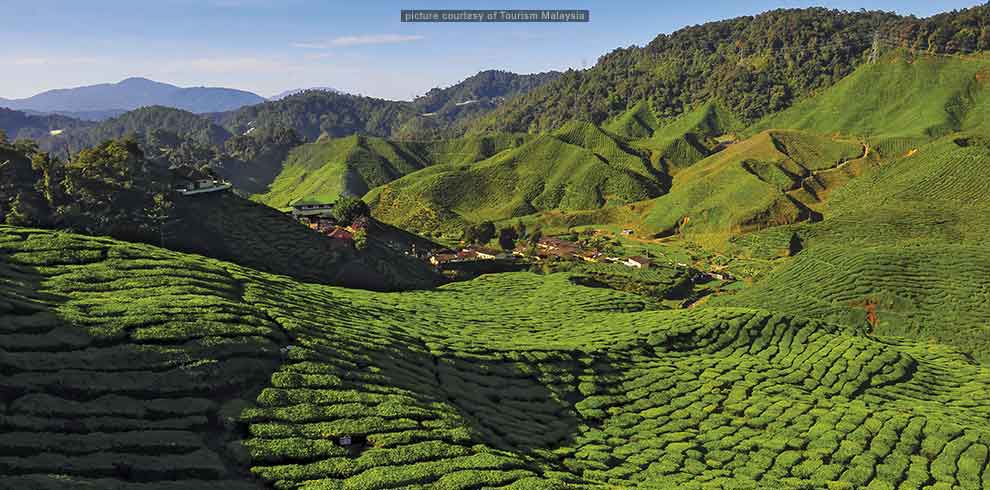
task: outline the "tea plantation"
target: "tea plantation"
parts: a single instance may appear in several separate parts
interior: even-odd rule
[[[575,285],[570,274],[498,274],[429,291],[379,293],[303,283],[211,259],[100,238],[0,226],[0,473],[1,488],[223,488],[336,489],[771,488],[970,489],[990,487],[990,370],[942,344],[871,335],[866,324],[832,324],[751,308],[728,307],[664,310],[640,295]]]

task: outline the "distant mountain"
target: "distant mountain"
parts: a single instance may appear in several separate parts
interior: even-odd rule
[[[322,86],[320,87],[298,88],[284,91],[276,95],[269,98],[270,101],[277,101],[293,95],[299,94],[308,91],[314,91],[336,93],[344,93],[341,91],[331,87]]]
[[[53,111],[49,112],[29,110],[22,111],[30,115],[43,116],[63,116],[79,120],[96,122],[103,121],[126,113],[128,111],[121,109],[111,109],[109,110],[77,111]],[[0,102],[0,106],[2,106],[3,102]]]
[[[83,113],[92,116],[101,113],[117,113],[142,107],[156,105],[175,108],[197,113],[223,112],[266,101],[263,97],[253,93],[234,89],[202,87],[184,88],[143,78],[129,78],[114,84],[102,84],[66,89],[50,90],[25,99],[0,100],[0,105],[17,110],[51,113]]]

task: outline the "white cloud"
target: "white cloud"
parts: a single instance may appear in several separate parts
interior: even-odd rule
[[[383,34],[375,34],[371,35],[367,35],[345,36],[332,39],[328,41],[310,42],[299,42],[290,44],[294,47],[306,49],[326,49],[338,47],[346,47],[370,45],[397,44],[417,41],[425,39],[425,36],[419,35]]]

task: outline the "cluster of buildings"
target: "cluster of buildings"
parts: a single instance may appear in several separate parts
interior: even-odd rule
[[[468,246],[459,250],[447,249],[442,249],[429,254],[428,259],[431,264],[435,266],[452,263],[478,261],[483,260],[510,260],[515,258],[515,254],[483,247],[473,246]]]
[[[544,237],[539,239],[533,247],[527,244],[521,243],[511,252],[499,251],[483,247],[469,246],[459,250],[445,249],[431,253],[428,257],[430,263],[436,266],[452,263],[486,260],[511,260],[528,258],[539,261],[556,259],[561,260],[582,260],[588,262],[617,263],[633,268],[649,268],[652,264],[652,260],[642,256],[622,257],[611,257],[595,249],[588,249],[577,243],[553,237]]]
[[[359,219],[349,225],[341,225],[334,220],[330,214],[334,204],[308,199],[302,199],[292,202],[289,213],[296,219],[310,228],[333,239],[352,245],[354,241],[354,234],[357,230],[366,228],[368,221]]]
[[[649,268],[652,264],[652,260],[643,256],[621,257],[609,256],[595,249],[586,249],[577,243],[555,238],[549,237],[540,239],[536,244],[538,260],[554,257],[566,259],[580,259],[588,262],[617,263],[633,268]]]

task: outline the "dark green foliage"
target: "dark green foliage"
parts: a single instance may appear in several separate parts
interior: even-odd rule
[[[833,84],[850,73],[864,61],[879,23],[886,47],[904,46],[931,52],[963,52],[990,47],[987,6],[921,19],[878,12],[847,12],[818,8],[776,11],[685,28],[671,34],[660,35],[644,47],[621,48],[601,57],[596,65],[587,71],[567,71],[562,77],[513,100],[475,122],[474,129],[518,131],[544,131],[562,126],[573,118],[600,123],[646,101],[657,119],[669,118],[711,99],[720,100],[735,114],[750,122],[785,108],[797,100]]]
[[[44,149],[63,155],[67,152],[74,153],[107,140],[128,137],[149,142],[162,143],[161,135],[170,134],[163,143],[179,144],[179,139],[210,148],[221,146],[231,135],[228,131],[202,116],[181,110],[158,106],[151,106],[131,111],[93,126],[67,131],[59,136],[43,140]],[[153,151],[158,149],[158,145],[150,145]]]
[[[529,75],[520,75],[499,71],[482,72],[448,88],[437,88],[410,102],[392,101],[328,91],[307,91],[278,100],[244,108],[217,116],[220,123],[234,134],[243,134],[252,129],[261,131],[282,128],[294,129],[305,141],[314,141],[322,135],[332,138],[344,137],[356,134],[407,139],[430,139],[457,134],[460,123],[475,115],[487,112],[507,98],[526,92],[555,78],[558,74],[554,72]]]
[[[333,207],[331,211],[331,215],[336,222],[344,224],[352,224],[358,217],[368,217],[370,214],[370,210],[367,204],[358,197],[348,196],[342,196],[333,203]]]
[[[466,227],[463,236],[463,240],[469,243],[480,244],[485,244],[494,238],[496,233],[495,225],[490,221],[485,221],[480,223]]]
[[[22,112],[0,107],[0,130],[6,134],[7,138],[12,140],[21,139],[57,139],[57,136],[50,135],[52,131],[67,130],[87,127],[93,124],[68,117],[56,115],[48,115],[44,116],[32,115]]]
[[[519,231],[514,227],[507,227],[499,230],[498,237],[499,246],[506,251],[514,250],[516,242],[520,237]]]

